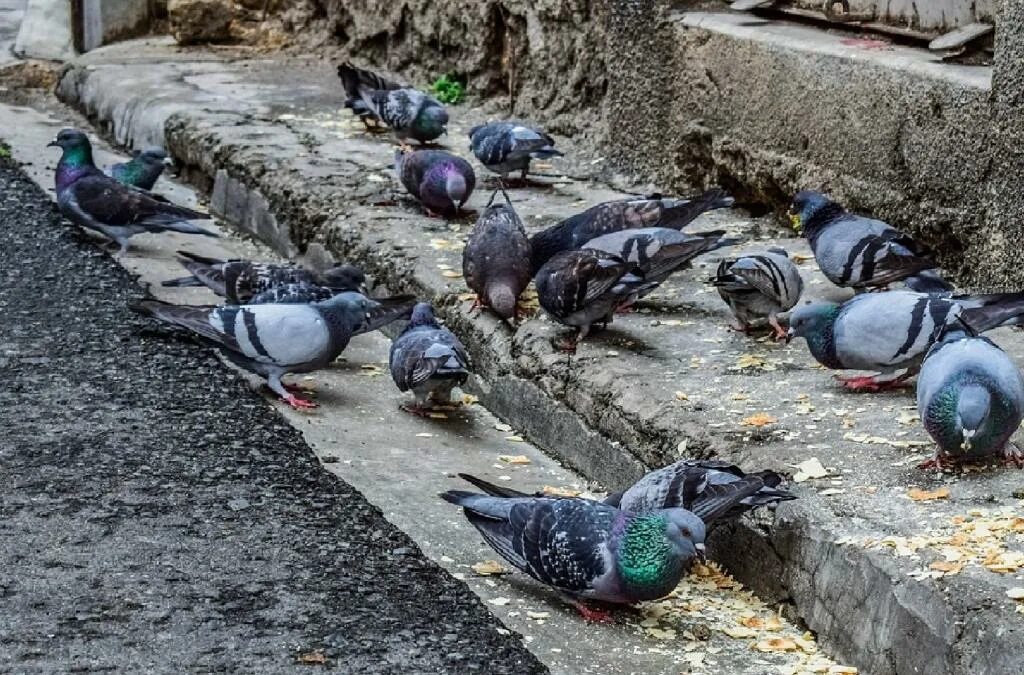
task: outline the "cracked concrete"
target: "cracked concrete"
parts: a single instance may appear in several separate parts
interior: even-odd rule
[[[624,316],[569,358],[551,345],[562,329],[540,316],[512,331],[489,316],[470,312],[462,281],[444,275],[438,264],[459,268],[458,240],[468,233],[469,220],[452,223],[426,219],[402,194],[389,172],[393,146],[387,137],[368,137],[340,109],[340,97],[331,66],[314,60],[294,61],[196,59],[185,63],[167,45],[130,43],[91,54],[66,70],[58,93],[123,143],[139,146],[162,139],[196,183],[214,193],[216,210],[242,230],[265,237],[279,252],[323,260],[332,255],[359,262],[391,289],[433,298],[479,364],[478,392],[483,403],[546,450],[610,488],[622,486],[648,466],[661,465],[682,455],[720,456],[747,466],[787,470],[815,455],[833,475],[798,486],[802,499],[742,523],[713,542],[714,556],[770,601],[786,601],[834,655],[871,673],[1020,671],[1024,625],[1005,594],[1021,574],[997,574],[975,564],[940,579],[908,577],[935,559],[934,549],[910,556],[845,542],[949,531],[953,519],[974,511],[1020,507],[1014,495],[1024,484],[1020,471],[995,470],[950,478],[923,473],[914,467],[931,450],[916,445],[927,438],[912,416],[913,400],[906,392],[867,396],[841,392],[798,344],[782,346],[730,333],[725,307],[703,283],[714,262],[703,260],[651,296],[638,313]],[[514,191],[512,200],[532,231],[618,193],[586,178],[584,161],[576,157],[571,178],[551,178],[546,188]],[[803,256],[809,254],[803,241],[782,238],[773,221],[737,211],[707,215],[689,229],[723,228],[747,238],[746,250],[778,243]],[[479,109],[455,108],[450,142],[461,152],[466,129],[484,114]],[[809,298],[845,297],[804,261]],[[905,496],[909,487],[949,487],[949,499],[915,503]],[[992,334],[1014,357],[1024,357],[1024,340],[1006,329]],[[763,428],[744,422],[757,412],[775,420]],[[469,205],[480,207],[488,197],[487,179]],[[1004,544],[1018,552],[1022,543],[1011,535]]]

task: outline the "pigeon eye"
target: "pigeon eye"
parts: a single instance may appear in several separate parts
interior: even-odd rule
[[[683,527],[681,530],[682,535],[686,537],[690,537],[691,536],[691,532],[689,528]]]

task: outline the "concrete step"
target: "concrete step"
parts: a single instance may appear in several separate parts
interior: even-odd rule
[[[162,142],[189,167],[190,176],[211,190],[213,211],[285,254],[343,258],[363,265],[390,288],[433,298],[480,365],[475,383],[482,403],[547,451],[610,488],[622,487],[643,471],[685,455],[720,456],[752,468],[768,467],[787,472],[816,456],[830,475],[797,484],[801,499],[742,524],[713,543],[713,554],[768,601],[786,601],[834,655],[871,673],[944,672],[1015,672],[1020,670],[1024,625],[1006,590],[1020,585],[1019,471],[993,471],[950,478],[922,473],[914,466],[930,452],[908,393],[865,396],[844,393],[812,362],[801,343],[786,347],[731,334],[724,305],[702,283],[714,264],[707,259],[651,295],[640,312],[617,319],[611,329],[588,340],[571,360],[552,346],[561,329],[539,315],[513,332],[487,315],[470,312],[464,284],[450,273],[460,268],[458,245],[472,223],[426,219],[389,176],[394,146],[388,137],[367,137],[340,107],[341,97],[331,65],[316,61],[198,59],[182,63],[166,46],[131,44],[100,50],[72,65],[60,83],[59,94],[124,143],[137,146]],[[518,190],[511,196],[530,230],[536,230],[617,192],[586,179],[578,157],[573,179],[554,179],[546,189]],[[708,214],[690,229],[723,227],[748,239],[745,250],[778,244],[807,257],[803,241],[785,238],[773,221],[736,212]],[[448,136],[457,152],[482,111],[456,107]],[[841,298],[807,260],[802,265],[810,298]],[[1006,330],[993,335],[1013,356],[1024,357],[1024,340]],[[950,490],[947,498],[915,502],[911,489]],[[469,205],[481,207],[489,195],[483,186]]]

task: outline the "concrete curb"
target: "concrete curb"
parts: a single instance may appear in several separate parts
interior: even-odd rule
[[[551,347],[551,324],[532,320],[514,332],[485,314],[469,314],[454,285],[405,241],[423,237],[421,219],[381,212],[380,201],[391,194],[365,177],[387,166],[381,156],[366,156],[357,144],[322,145],[273,116],[276,101],[264,101],[240,112],[238,100],[201,91],[190,81],[223,67],[195,62],[184,72],[160,72],[153,66],[108,68],[74,64],[65,72],[57,92],[125,144],[137,146],[162,141],[189,169],[189,177],[212,193],[211,211],[289,256],[301,251],[316,261],[334,255],[358,262],[388,287],[432,298],[472,353],[478,369],[476,385],[484,404],[534,441],[591,478],[615,488],[629,482],[649,466],[675,460],[681,439],[688,455],[717,455],[753,465],[776,453],[776,463],[790,451],[777,439],[737,435],[708,422],[715,417],[653,396],[652,376],[627,368],[619,370],[591,357],[572,364]],[[879,552],[837,544],[839,537],[864,525],[865,518],[848,512],[807,489],[802,500],[780,508],[773,522],[743,520],[731,537],[719,539],[716,553],[743,581],[770,599],[793,602],[794,610],[837,657],[877,674],[924,672],[1012,672],[1019,670],[1024,649],[1024,627],[1005,604],[1000,585],[986,578],[955,578],[944,587],[909,581],[907,564]],[[887,503],[887,511],[868,518],[872,526],[899,530],[910,517]],[[687,310],[709,311],[697,304]]]

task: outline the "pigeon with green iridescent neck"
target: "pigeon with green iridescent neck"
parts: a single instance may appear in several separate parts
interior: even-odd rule
[[[770,248],[766,252],[749,254],[738,258],[722,260],[711,283],[718,291],[720,296],[729,306],[738,322],[737,330],[748,332],[754,324],[766,321],[775,331],[775,339],[785,339],[786,331],[779,323],[777,315],[790,309],[796,305],[803,291],[803,280],[795,264],[790,260],[786,251],[780,248]]]
[[[389,358],[389,369],[394,382],[402,392],[412,391],[416,401],[412,404],[402,404],[403,409],[416,415],[429,415],[433,405],[451,405],[452,388],[464,384],[470,373],[469,358],[462,344],[454,334],[438,322],[429,303],[418,303],[414,308],[409,322],[404,330],[392,343]]]
[[[1024,320],[1024,293],[980,295],[966,295],[948,298],[908,291],[890,291],[859,295],[841,305],[834,303],[816,303],[799,307],[791,315],[787,338],[804,337],[815,360],[828,368],[872,371],[880,374],[847,378],[836,376],[847,388],[876,391],[899,386],[918,371],[922,360],[930,347],[952,326],[956,326],[962,320],[980,332],[1003,326],[1020,325]]]
[[[402,184],[412,196],[422,204],[428,215],[456,216],[472,193],[477,179],[471,165],[465,160],[448,152],[439,150],[418,150],[410,153],[398,148],[395,154],[395,171]]]
[[[836,285],[853,288],[859,291],[887,285],[937,267],[927,250],[909,236],[884,222],[852,214],[841,205],[814,191],[800,191],[794,196],[789,213],[794,228],[808,239],[822,273]]]
[[[505,178],[509,172],[520,172],[522,181],[526,181],[531,160],[536,159],[545,159],[563,154],[554,148],[554,140],[541,130],[516,122],[493,122],[473,127],[470,131],[470,149],[481,163],[490,170]]]
[[[986,338],[972,335],[965,331],[952,330],[930,349],[921,368],[917,383],[917,398],[918,410],[925,428],[937,445],[936,457],[922,464],[921,468],[949,468],[962,463],[974,463],[999,459],[1024,468],[1024,453],[1009,442],[1024,417],[1024,381],[1018,368],[1002,349]]]
[[[490,202],[478,218],[463,250],[463,274],[468,287],[476,293],[477,299],[473,306],[480,305],[490,308],[500,318],[507,320],[517,316],[517,300],[531,280],[530,267],[530,243],[523,224],[505,193],[505,203],[493,203],[498,191],[494,192]]]
[[[390,128],[400,140],[414,139],[422,143],[432,141],[445,133],[448,120],[447,110],[439,101],[419,90],[389,81],[370,71],[358,68],[349,63],[338,65],[337,71],[348,97],[344,104],[365,122],[380,120]]]
[[[675,588],[694,560],[703,554],[705,527],[700,518],[683,509],[661,510],[643,514],[630,513],[595,501],[576,498],[496,497],[465,491],[452,490],[441,494],[442,498],[463,508],[465,515],[492,548],[513,566],[568,596],[586,617],[591,619],[608,618],[605,614],[589,609],[582,601],[591,600],[619,605],[661,599]]]
[[[266,378],[268,387],[293,408],[314,408],[317,404],[295,396],[282,381],[282,376],[291,373],[304,373],[327,367],[340,355],[353,335],[377,329],[410,313],[414,300],[410,295],[373,300],[357,292],[344,292],[315,304],[279,304],[208,306],[180,306],[153,300],[144,300],[132,306],[135,311],[189,330],[220,349],[226,358],[236,365]]]
[[[93,162],[91,143],[85,134],[75,129],[63,129],[49,145],[62,148],[62,156],[56,168],[55,180],[58,206],[65,217],[81,227],[100,232],[120,245],[118,256],[127,252],[130,237],[138,234],[170,231],[214,237],[219,235],[192,224],[191,220],[209,219],[210,215],[158,200],[141,190],[125,185],[102,173]]]
[[[653,195],[649,197],[633,197],[599,204],[566,219],[559,223],[533,235],[531,241],[533,273],[559,252],[582,248],[587,242],[603,235],[628,229],[651,228],[657,227],[677,230],[681,229],[703,213],[710,210],[731,207],[735,200],[721,189],[712,189],[696,197],[676,199]]]
[[[108,175],[122,183],[148,191],[152,190],[156,182],[166,167],[172,162],[163,148],[153,147],[135,153],[130,161],[111,165],[107,170]]]

